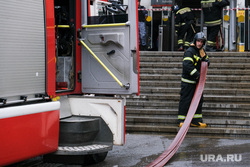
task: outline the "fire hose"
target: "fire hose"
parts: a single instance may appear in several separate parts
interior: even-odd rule
[[[189,108],[188,113],[184,122],[182,126],[178,132],[176,136],[172,142],[166,150],[156,159],[147,166],[148,167],[161,167],[165,165],[177,151],[185,137],[188,131],[189,127],[197,108],[204,89],[206,79],[207,69],[207,62],[202,61],[201,67],[201,71],[200,76],[199,83],[197,84],[195,92]]]

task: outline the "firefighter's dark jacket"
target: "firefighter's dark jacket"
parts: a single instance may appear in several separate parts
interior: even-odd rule
[[[184,25],[187,24],[192,24],[194,21],[195,17],[192,11],[189,7],[180,7],[180,9],[176,12],[175,19],[175,27],[177,31],[179,27]]]
[[[196,84],[200,76],[201,61],[208,61],[208,56],[205,52],[203,48],[200,49],[200,50],[193,44],[191,44],[189,48],[188,48],[184,54],[183,61],[183,67],[182,78],[182,82],[184,82],[192,84]],[[202,51],[204,55],[203,58],[200,53]]]
[[[229,5],[230,4],[228,0],[201,0],[201,5],[204,15],[204,21],[207,26],[209,26],[220,25],[222,22],[222,8]]]
[[[144,17],[146,17],[148,13],[145,9],[147,9],[143,6],[138,6],[138,9],[141,9],[139,10],[138,11],[138,18],[139,22],[145,22],[146,20],[146,18]]]

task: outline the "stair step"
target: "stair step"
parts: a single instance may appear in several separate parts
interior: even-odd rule
[[[243,119],[244,118],[250,118],[250,111],[219,111],[203,110],[203,113],[204,117],[207,116],[222,117],[234,117],[234,118],[238,117]]]
[[[177,125],[177,115],[159,116],[154,116],[150,115],[152,116],[126,116],[126,123],[132,123],[132,121],[134,125],[139,124],[144,124],[146,123],[148,125],[163,125],[173,124]],[[231,127],[246,127],[250,128],[250,123],[249,119],[244,119],[236,118],[238,119],[232,118],[222,118],[218,119],[211,117],[205,117],[204,115],[203,121],[210,125],[212,128],[212,126]]]
[[[209,68],[207,72],[207,76],[214,75],[223,75],[228,76],[232,75],[243,76],[249,76],[250,72],[250,70],[245,69],[239,70],[240,69],[228,70],[223,69],[217,70],[219,69],[213,69]],[[175,69],[167,68],[140,68],[140,73],[143,74],[174,74],[181,75],[182,71],[182,69],[180,68],[173,68]]]
[[[188,132],[190,134],[209,135],[250,135],[250,122],[248,121],[250,117],[250,88],[250,52],[212,52],[208,53],[211,62],[207,72],[206,82],[204,90],[203,117],[204,122],[206,121],[210,126],[204,129],[200,128],[190,128]],[[180,95],[182,66],[183,56],[184,52],[154,52],[146,51],[140,53],[140,96],[131,96],[127,98],[126,115],[127,113],[127,130],[130,132],[158,133],[176,133],[179,129],[176,122],[177,120],[178,108]]]
[[[223,84],[220,82],[206,81],[206,83],[205,87],[210,88],[233,88],[242,89],[250,88],[250,82],[246,83],[237,83],[237,84],[230,82],[224,82]],[[181,82],[179,81],[157,81],[159,80],[151,81],[146,81],[142,80],[141,82],[140,80],[140,86],[147,86],[156,87],[154,86],[161,87],[180,87]]]
[[[161,62],[140,62],[140,67],[147,68],[145,67],[150,68],[181,68],[182,66],[182,61],[178,62],[173,62],[169,63]],[[238,63],[211,63],[209,67],[209,68],[226,69],[250,69],[250,64]]]
[[[143,108],[154,108],[155,106],[156,110],[158,108],[178,108],[179,102],[180,101],[163,101],[155,100],[147,101],[149,100],[131,99],[127,99],[127,106],[130,107],[134,106],[138,107],[139,106]],[[250,103],[246,103],[236,102],[232,104],[233,103],[228,102],[224,102],[216,103],[208,102],[204,101],[203,106],[204,110],[206,108],[214,109],[229,110],[249,110],[250,106]]]
[[[231,95],[238,96],[242,95],[249,96],[250,94],[250,89],[225,89],[209,88],[205,88],[204,91],[204,95],[222,95],[220,94],[227,95]],[[179,95],[181,88],[179,87],[178,89],[177,87],[175,88],[157,87],[140,87],[140,95],[145,94],[151,93],[152,94],[177,94]]]
[[[134,108],[130,108],[126,107],[126,115],[137,115],[135,116],[144,115],[177,115],[177,110],[171,109],[148,109],[144,108],[146,109]]]
[[[127,108],[126,111],[127,116],[149,116],[151,115],[156,116],[160,116],[164,115],[168,116],[175,115],[177,118],[178,110],[179,109],[151,109],[147,108],[143,109],[135,108]],[[209,118],[213,117],[218,118],[236,118],[245,119],[245,118],[249,119],[250,117],[250,111],[231,111],[227,110],[223,111],[219,110],[215,110],[203,109],[203,114],[204,118],[209,117]]]
[[[240,96],[234,97],[236,96],[222,95],[210,95],[204,94],[204,101],[215,102],[232,102],[230,103],[237,102],[243,102],[241,103],[248,102],[246,103],[250,102],[250,96]],[[140,95],[141,100],[142,99],[151,100],[174,100],[178,101],[180,99],[180,95],[178,94],[146,94],[144,93]]]
[[[183,60],[183,56],[170,57],[168,56],[162,57],[164,56],[153,56],[155,57],[151,56],[153,57],[140,57],[140,62],[165,62],[163,63],[172,62],[182,62]],[[214,63],[244,63],[242,62],[246,63],[250,63],[250,59],[246,59],[245,57],[239,57],[241,58],[236,57],[232,57],[228,58],[225,59],[224,57],[222,58],[215,57],[211,56],[210,58],[210,62],[213,64]]]
[[[209,127],[209,126],[205,128],[190,127],[188,131],[188,134],[201,134],[212,135],[221,136],[230,135],[228,136],[235,135],[240,135],[249,136],[250,134],[250,128],[233,128],[215,127]],[[155,132],[167,134],[172,133],[178,133],[178,132],[180,128],[176,125],[159,126],[141,125],[126,125],[126,131],[129,132],[148,132],[155,133]]]
[[[250,76],[231,76],[213,75],[207,75],[206,81],[214,81],[229,82],[227,81],[234,82],[241,82],[246,83],[250,81]],[[149,80],[147,81],[154,80],[168,80],[168,81],[172,80],[176,81],[180,81],[181,77],[181,75],[174,75],[168,74],[170,75],[164,74],[165,75],[159,74],[141,74],[140,77],[141,80]]]
[[[242,57],[245,58],[250,58],[250,52],[207,52],[208,56],[211,57],[215,57],[228,58],[232,57],[233,58],[237,57],[238,58]],[[165,51],[159,52],[145,51],[141,52],[140,50],[140,57],[149,57],[164,56],[168,56],[172,57],[183,56],[184,52],[179,52]]]

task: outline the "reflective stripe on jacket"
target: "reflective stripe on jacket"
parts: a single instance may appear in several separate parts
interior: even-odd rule
[[[196,84],[196,82],[200,75],[201,61],[202,58],[201,58],[199,50],[192,44],[186,51],[184,54],[183,61],[183,69],[181,81],[184,82],[192,84]],[[207,54],[204,59],[208,59],[208,58]]]
[[[201,0],[201,5],[204,15],[204,21],[206,26],[211,26],[220,25],[222,22],[222,8],[229,5],[229,1],[227,0]]]
[[[195,19],[195,16],[192,11],[189,7],[182,7],[176,12],[175,21],[175,28],[178,29],[180,27],[185,25],[185,24],[190,22],[190,21]]]

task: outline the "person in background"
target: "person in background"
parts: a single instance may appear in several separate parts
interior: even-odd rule
[[[178,115],[178,125],[180,128],[183,124],[189,109],[192,100],[195,92],[196,87],[200,77],[201,61],[207,61],[209,66],[209,60],[207,55],[203,48],[206,42],[206,38],[203,32],[198,32],[194,37],[193,42],[184,54],[183,62],[183,66],[181,82],[181,86],[180,97]],[[203,95],[202,95],[195,114],[192,120],[191,125],[191,126],[198,127],[205,127],[208,125],[205,123],[203,123],[202,117],[202,113]]]
[[[185,7],[181,5],[182,6],[175,5],[172,10],[175,12],[175,29],[177,33],[178,47],[178,51],[182,51],[187,49],[193,38],[195,33],[195,17],[192,11],[189,7]],[[185,41],[184,42],[184,38],[185,36]],[[186,34],[186,38],[185,35],[185,33]]]
[[[139,26],[139,50],[147,50],[146,35],[146,26],[145,22],[148,15],[148,13],[145,9],[145,7],[140,5],[141,0],[139,0],[137,1],[138,5],[138,18],[139,24],[138,22]]]
[[[204,26],[207,26],[207,40],[206,51],[210,52],[215,51],[216,51],[217,48],[216,43],[216,38],[220,29],[220,26],[222,22],[222,8],[229,5],[230,4],[228,0],[212,0],[214,1],[208,0],[201,0],[201,5],[204,15]]]

